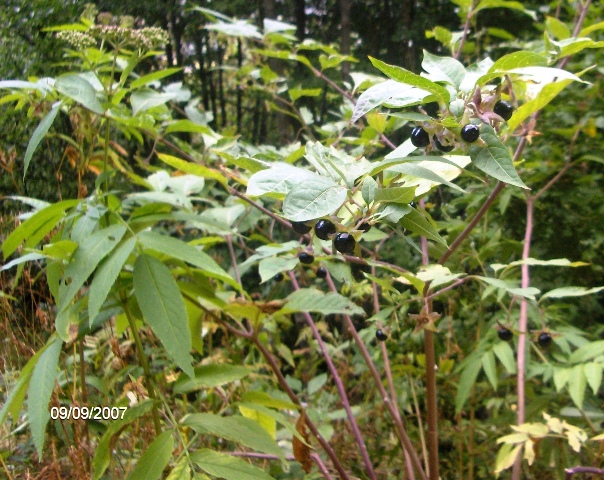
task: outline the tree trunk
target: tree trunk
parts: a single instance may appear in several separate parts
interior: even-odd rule
[[[341,53],[345,55],[350,55],[351,39],[351,22],[350,20],[351,0],[340,0],[341,28]],[[342,74],[344,78],[348,77],[350,70],[350,62],[342,62]]]

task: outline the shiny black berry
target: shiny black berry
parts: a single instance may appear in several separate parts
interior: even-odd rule
[[[506,101],[500,100],[494,105],[493,112],[500,116],[506,121],[511,118],[513,112],[513,108],[511,104]]]
[[[454,147],[453,145],[449,145],[445,146],[440,143],[437,137],[434,137],[434,140],[436,148],[441,151],[446,153],[451,151],[455,148]]]
[[[510,341],[513,337],[513,332],[508,329],[504,327],[502,327],[498,329],[498,336],[501,340],[506,341]]]
[[[294,231],[302,235],[309,233],[311,231],[312,227],[303,222],[292,222],[291,224]]]
[[[465,142],[472,143],[478,139],[480,134],[478,126],[472,124],[468,124],[461,128],[461,137]]]
[[[538,338],[538,342],[540,346],[545,348],[549,346],[552,342],[552,338],[550,334],[546,332],[542,332],[539,336]]]
[[[346,232],[342,232],[337,234],[334,240],[334,245],[336,249],[340,252],[344,254],[348,254],[353,253],[356,243],[356,241],[352,235]]]
[[[360,230],[364,232],[368,232],[372,227],[373,226],[368,223],[363,223],[357,228]]]
[[[410,207],[415,208],[416,206],[416,202],[412,200],[409,204]]]
[[[424,111],[431,117],[434,118],[438,118],[438,116],[440,109],[439,104],[436,102],[431,102],[424,105],[423,106]]]
[[[411,134],[411,141],[414,146],[418,148],[422,148],[428,146],[430,142],[429,136],[427,132],[423,128],[418,126],[414,128]]]
[[[378,329],[375,334],[376,338],[378,341],[382,342],[386,341],[388,337],[387,334],[380,329]]]
[[[299,259],[301,263],[306,264],[312,264],[314,261],[315,256],[306,252],[300,252],[298,256]]]
[[[316,272],[316,276],[319,278],[324,279],[327,277],[327,270],[323,267],[319,267]]]
[[[278,272],[280,273],[275,274],[273,278],[275,282],[281,282],[284,278],[284,276],[282,272]]]
[[[330,220],[322,219],[315,224],[315,233],[317,237],[323,240],[328,240],[330,235],[336,234],[336,227]]]

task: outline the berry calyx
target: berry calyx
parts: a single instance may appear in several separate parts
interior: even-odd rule
[[[496,102],[493,109],[493,112],[498,115],[506,121],[510,119],[512,115],[513,111],[513,107],[510,103],[506,101],[501,100]]]
[[[284,278],[284,276],[282,272],[278,272],[278,273],[274,275],[273,280],[277,282],[281,282]]]
[[[434,118],[438,118],[438,116],[440,109],[438,102],[431,102],[424,105],[423,106],[424,111],[431,117]]]
[[[298,256],[300,262],[308,265],[313,263],[315,258],[314,255],[310,254],[306,252],[300,252]]]
[[[498,336],[501,340],[506,341],[510,341],[513,337],[513,332],[505,327],[502,327],[498,329]]]
[[[309,233],[311,231],[312,227],[303,222],[292,222],[291,224],[294,231],[302,235]]]
[[[552,342],[552,338],[550,334],[546,332],[542,332],[538,337],[538,342],[540,346],[545,348],[549,346]]]
[[[316,272],[316,276],[319,278],[324,279],[327,277],[327,271],[325,267],[319,267]]]
[[[479,138],[480,132],[478,126],[472,124],[468,124],[461,128],[461,137],[464,141],[469,143],[473,143]]]
[[[371,231],[372,225],[368,223],[366,223],[365,222],[360,225],[359,225],[358,229],[364,232],[368,232],[370,229]]]
[[[356,241],[352,235],[346,232],[342,232],[337,234],[334,240],[335,249],[344,254],[348,254],[353,253],[354,249],[356,245]]]
[[[414,146],[418,148],[422,148],[428,146],[430,142],[429,136],[427,132],[423,128],[418,126],[413,129],[411,135],[411,141]]]
[[[315,232],[316,236],[322,240],[328,240],[330,235],[336,234],[336,227],[330,220],[322,219],[315,224]]]
[[[387,340],[388,338],[387,334],[380,329],[378,329],[375,334],[377,340],[381,342],[383,342]]]
[[[437,149],[443,152],[449,152],[453,150],[455,146],[451,145],[447,145],[445,146],[441,144],[437,137],[433,137],[434,139],[435,145]]]

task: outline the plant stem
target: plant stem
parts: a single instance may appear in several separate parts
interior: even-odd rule
[[[594,468],[596,467],[590,467],[579,466],[565,469],[565,479],[570,480],[573,475],[579,473],[590,473],[604,476],[604,469]]]
[[[367,448],[351,408],[343,382],[327,350],[314,321],[308,312],[302,312],[303,315],[312,331],[314,337],[318,344],[322,354],[327,364],[329,370],[333,378],[341,400],[349,421],[355,438],[360,449],[360,452],[366,467],[367,473],[371,479],[377,479],[373,466],[368,453]],[[296,291],[300,289],[296,278],[293,272],[289,272],[290,279],[292,283],[293,287]]]

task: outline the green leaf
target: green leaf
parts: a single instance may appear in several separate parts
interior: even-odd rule
[[[408,185],[413,180],[418,187],[415,195],[420,195],[427,192],[431,188],[436,185],[443,184],[461,192],[466,192],[462,189],[448,180],[434,171],[434,169],[430,167],[436,162],[428,161],[421,161],[417,163],[406,162],[389,167],[389,170],[395,172],[404,174],[416,178],[414,179],[404,179]],[[457,175],[461,173],[461,168],[456,167]],[[421,182],[416,179],[423,179],[428,180],[428,182]],[[389,162],[395,162],[394,158],[393,160],[389,160]],[[375,170],[380,167],[376,167]]]
[[[192,453],[190,456],[191,461],[195,462],[202,470],[211,475],[228,480],[273,480],[273,478],[260,469],[241,459],[227,454],[221,453],[208,449],[202,449]]]
[[[440,102],[448,104],[450,99],[450,94],[446,88],[425,78],[411,72],[400,67],[389,65],[370,56],[369,59],[375,67],[392,79],[405,84],[422,89],[435,95]]]
[[[157,436],[140,457],[134,469],[130,475],[128,480],[152,480],[162,478],[162,472],[169,462],[174,448],[173,433],[172,429],[161,433],[158,437]]]
[[[59,315],[66,310],[72,300],[105,256],[109,254],[121,240],[127,230],[125,226],[116,224],[96,232],[84,240],[75,252],[70,263],[65,270],[59,290],[59,303],[58,307]]]
[[[362,194],[363,198],[367,205],[371,204],[375,200],[375,195],[379,187],[377,183],[371,176],[367,176],[363,181],[362,190]]]
[[[569,363],[583,363],[588,361],[599,356],[604,356],[604,340],[598,340],[600,341],[591,342],[586,344],[575,350],[569,358]]]
[[[533,287],[523,288],[518,288],[516,281],[498,279],[487,277],[480,276],[474,277],[488,284],[504,290],[513,295],[527,298],[535,301],[535,295],[540,293],[539,289]]]
[[[481,0],[478,5],[472,13],[475,14],[482,10],[486,9],[499,8],[503,8],[515,10],[522,12],[530,16],[536,21],[537,19],[535,12],[527,9],[525,7],[522,3],[517,1],[499,0]]]
[[[24,169],[23,178],[25,178],[29,164],[34,153],[40,143],[47,133],[53,123],[62,104],[62,102],[56,102],[38,125],[33,133],[26,150],[24,158]]]
[[[133,276],[134,290],[139,307],[145,319],[176,363],[186,374],[193,378],[194,372],[192,365],[193,359],[190,354],[192,346],[185,305],[179,289],[170,271],[161,261],[144,254],[140,254],[135,262]]]
[[[255,404],[277,409],[297,410],[299,407],[290,401],[287,401],[272,397],[272,396],[265,392],[256,390],[250,390],[243,393],[242,398],[242,402],[249,402],[245,405]]]
[[[220,32],[228,36],[262,39],[262,36],[254,25],[250,24],[243,20],[237,20],[230,23],[221,23],[223,22],[207,25],[205,27],[206,29]]]
[[[464,369],[461,374],[458,386],[456,398],[456,413],[460,413],[469,397],[473,386],[480,371],[483,363],[477,359],[475,360],[477,361],[469,362]]]
[[[439,234],[435,227],[430,222],[430,221],[415,209],[411,209],[411,211],[402,217],[399,222],[401,226],[417,234],[433,240],[445,246],[448,246],[446,242]]]
[[[194,368],[194,377],[190,378],[182,375],[178,378],[174,385],[174,393],[181,394],[199,390],[203,388],[211,388],[239,380],[253,372],[246,367],[226,364],[212,364]]]
[[[546,26],[546,30],[559,40],[569,38],[571,34],[570,30],[567,25],[562,22],[555,17],[547,16],[545,24]]]
[[[547,58],[539,54],[532,51],[526,51],[522,50],[505,55],[496,61],[490,68],[487,73],[479,77],[476,84],[483,85],[509,71],[514,69],[532,66],[547,66],[548,64]]]
[[[493,351],[506,370],[508,374],[512,375],[516,373],[516,363],[514,357],[514,353],[512,349],[508,343],[502,341],[495,344],[493,348]]]
[[[272,279],[276,273],[293,270],[297,266],[299,262],[298,258],[269,257],[261,260],[258,265],[258,269],[261,279],[261,283],[264,283]]]
[[[560,392],[568,382],[570,375],[571,369],[567,368],[555,367],[553,375],[554,383],[557,392]]]
[[[88,307],[90,325],[98,314],[117,278],[124,264],[133,250],[137,239],[133,237],[122,244],[98,269],[90,285]]]
[[[225,271],[207,254],[201,250],[178,239],[164,235],[151,231],[145,231],[137,235],[140,242],[144,247],[183,261],[199,268],[207,276],[221,280],[227,283],[237,289],[241,288],[237,282]]]
[[[285,217],[292,221],[305,221],[314,219],[329,215],[340,208],[347,198],[348,190],[345,186],[339,185],[329,178],[318,176],[310,181],[299,181],[286,196],[282,206]],[[264,171],[255,175],[263,173]]]
[[[191,471],[189,465],[189,459],[184,455],[175,467],[171,471],[166,480],[191,480]]]
[[[473,163],[479,169],[497,179],[509,184],[528,189],[517,174],[513,164],[513,160],[507,147],[501,141],[492,127],[487,124],[483,124],[481,128],[481,138],[487,145],[473,145],[470,149],[469,153]]]
[[[250,408],[240,403],[238,406],[240,412],[244,417],[249,419],[253,421],[259,425],[268,433],[271,438],[276,439],[276,420],[272,416],[258,410],[258,408]]]
[[[9,262],[4,265],[0,269],[0,271],[8,270],[14,266],[19,265],[26,262],[38,260],[46,258],[46,256],[41,254],[35,253],[28,253]]]
[[[460,62],[451,57],[441,57],[433,55],[425,50],[423,52],[424,57],[422,63],[422,68],[431,75],[431,80],[438,82],[443,81],[450,84],[458,89],[463,81],[466,74],[466,70]]]
[[[541,260],[533,258],[527,258],[527,259],[515,261],[508,264],[509,267],[518,265],[543,266],[571,267],[579,267],[588,266],[589,263],[579,261],[573,262],[565,258],[554,259],[548,260]]]
[[[165,133],[183,132],[192,133],[199,133],[211,135],[212,131],[208,126],[199,124],[192,121],[188,119],[183,119],[168,123],[166,128]],[[166,154],[159,154],[158,152],[158,156],[164,155]],[[176,158],[169,155],[166,156]],[[183,161],[178,159],[176,160]]]
[[[251,419],[240,416],[235,416],[225,417],[208,413],[189,414],[181,421],[182,425],[187,426],[191,428],[198,433],[214,435],[240,444],[257,451],[277,456],[284,461],[285,458],[281,449],[273,438],[257,423]]]
[[[518,445],[514,447],[512,444],[503,444],[499,450],[495,464],[495,473],[496,475],[512,466],[523,448],[523,444]]]
[[[43,449],[45,432],[47,424],[50,419],[49,406],[50,399],[55,386],[55,381],[58,371],[58,363],[63,343],[60,339],[54,337],[49,342],[47,347],[44,352],[40,355],[39,360],[34,367],[29,385],[27,406],[29,423],[39,459],[44,457],[42,455]]]
[[[392,187],[390,188],[379,188],[375,191],[373,200],[376,202],[389,203],[398,203],[409,204],[415,197],[415,193],[416,187]]]
[[[589,289],[585,287],[573,286],[568,286],[555,289],[545,293],[540,299],[540,301],[546,298],[556,298],[575,297],[589,295],[600,292],[600,291],[604,290],[604,286],[596,287]]]
[[[97,93],[92,84],[81,75],[79,74],[69,74],[57,78],[55,84],[55,89],[61,93],[79,103],[89,110],[100,115],[103,115],[105,111],[98,99],[96,95]]]
[[[488,350],[483,354],[482,359],[482,366],[485,373],[487,377],[492,385],[494,390],[497,391],[498,378],[494,354],[492,350]]]
[[[147,90],[137,91],[132,94],[130,100],[134,116],[149,109],[163,105],[169,101],[177,98],[179,94],[176,92],[159,92],[149,89]]]
[[[130,89],[135,89],[166,77],[174,74],[182,70],[182,68],[168,68],[157,71],[151,73],[143,76],[133,81],[130,85]]]
[[[257,197],[268,194],[280,196],[288,194],[294,187],[300,183],[307,183],[317,181],[321,181],[322,177],[306,169],[296,167],[283,162],[276,162],[268,169],[262,170],[256,173],[249,179],[247,187],[247,195]]]
[[[601,384],[602,380],[604,365],[601,363],[592,362],[584,365],[584,372],[586,379],[594,394],[597,395]]]
[[[314,312],[326,315],[333,314],[364,315],[364,310],[352,302],[347,298],[337,293],[331,292],[326,294],[314,288],[303,288],[287,296],[287,302],[284,308],[279,313],[305,312]]]
[[[186,173],[187,173],[201,177],[215,180],[227,188],[228,184],[227,179],[219,172],[202,165],[186,161],[170,155],[158,153],[158,158],[163,162]]]
[[[548,104],[567,86],[573,81],[571,80],[563,80],[545,85],[540,91],[536,97],[520,106],[514,113],[507,123],[510,130],[511,131],[515,130],[521,123],[537,111],[542,109]]]
[[[586,378],[583,369],[583,365],[576,365],[572,370],[569,377],[568,388],[569,393],[572,399],[576,406],[580,409],[582,408],[585,393],[586,385]]]
[[[372,168],[372,164],[364,158],[356,159],[342,150],[338,150],[332,146],[328,148],[317,142],[308,142],[305,147],[305,157],[315,168],[322,177],[331,177],[334,181],[339,182],[344,181],[349,188],[353,187],[356,179],[367,173]]]

